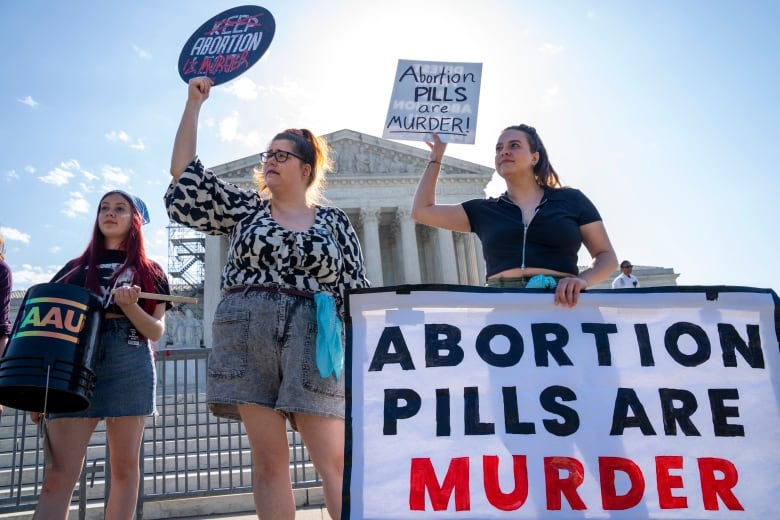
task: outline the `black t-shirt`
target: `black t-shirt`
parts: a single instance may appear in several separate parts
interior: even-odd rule
[[[134,268],[125,269],[112,284],[111,280],[115,272],[123,266],[126,259],[126,252],[117,250],[107,250],[98,263],[98,271],[100,291],[97,295],[102,300],[105,311],[111,313],[124,315],[122,309],[114,303],[111,294],[112,289],[128,284],[140,286],[140,282]],[[78,269],[75,258],[68,262],[52,279],[52,283],[62,283],[72,274],[74,275],[66,282],[73,285],[84,287],[86,281],[87,267]],[[157,294],[170,294],[169,283],[161,267],[155,263],[158,269],[154,276],[154,289],[151,291],[141,290],[147,292],[153,292]],[[139,305],[143,307],[145,300],[139,300]],[[167,303],[166,308],[172,307],[171,303]]]
[[[472,232],[476,233],[480,239],[486,264],[487,277],[512,268],[524,267],[549,269],[574,275],[578,274],[577,254],[582,244],[580,226],[601,220],[599,213],[591,201],[579,190],[572,188],[546,189],[535,214],[526,228],[521,211],[505,194],[498,198],[474,199],[461,203],[469,219]]]

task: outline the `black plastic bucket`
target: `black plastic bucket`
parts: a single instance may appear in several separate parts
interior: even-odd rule
[[[93,363],[96,347],[100,339],[102,319],[102,305],[100,299],[90,291],[74,285],[54,283],[31,286],[26,293],[16,318],[5,353],[0,360],[0,404],[27,411],[63,413],[84,410],[89,406],[96,380]]]

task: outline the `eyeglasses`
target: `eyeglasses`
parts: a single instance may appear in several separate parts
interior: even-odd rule
[[[260,152],[260,161],[265,164],[272,157],[279,163],[286,162],[290,156],[295,157],[304,162],[304,158],[297,154],[287,151],[280,150],[276,151]]]
[[[633,265],[627,264],[628,265],[623,265],[622,268],[633,268]]]

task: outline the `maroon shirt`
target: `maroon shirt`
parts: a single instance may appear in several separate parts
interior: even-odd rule
[[[12,286],[12,276],[10,267],[4,260],[0,260],[0,336],[6,335],[10,336],[12,325],[10,321],[10,305]]]

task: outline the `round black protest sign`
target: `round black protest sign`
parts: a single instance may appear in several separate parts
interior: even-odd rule
[[[216,85],[224,83],[233,79],[246,71],[260,59],[269,47],[275,33],[275,20],[269,11],[263,7],[247,5],[230,9],[215,16],[199,27],[186,43],[179,57],[178,68],[181,78],[186,82],[196,76],[209,76]]]

